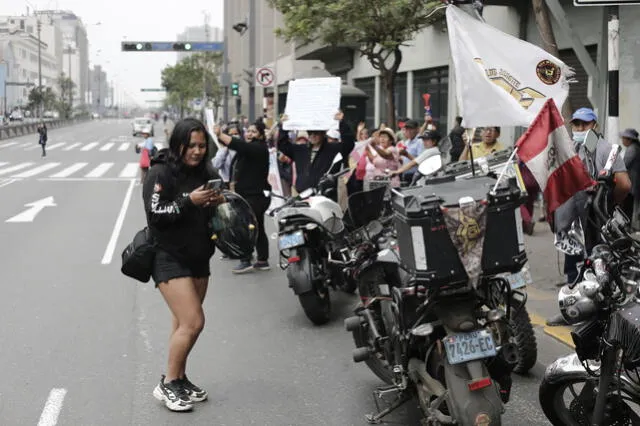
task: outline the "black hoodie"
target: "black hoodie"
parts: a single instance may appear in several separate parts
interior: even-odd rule
[[[161,249],[169,253],[185,266],[198,265],[208,261],[216,249],[210,237],[211,233],[209,222],[212,213],[211,209],[195,206],[189,196],[190,192],[206,183],[209,179],[219,179],[218,175],[210,168],[201,169],[188,167],[183,165],[173,165],[168,162],[168,149],[162,149],[151,161],[151,165],[143,186],[143,199],[148,225],[156,242]]]

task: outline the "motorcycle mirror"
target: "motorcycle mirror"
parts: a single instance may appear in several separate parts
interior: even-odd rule
[[[584,144],[585,147],[589,152],[594,153],[596,149],[599,138],[598,134],[592,129],[589,129],[585,137]]]
[[[430,157],[425,160],[419,165],[418,169],[420,173],[424,176],[428,176],[434,174],[442,168],[442,160],[440,155],[437,155]]]
[[[341,153],[338,153],[334,158],[332,164],[333,165],[338,163],[342,161],[343,159],[343,157]]]

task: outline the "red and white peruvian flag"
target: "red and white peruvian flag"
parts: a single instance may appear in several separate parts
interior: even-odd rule
[[[588,173],[584,164],[575,151],[572,140],[565,126],[564,121],[553,99],[549,98],[546,102],[526,132],[516,143],[518,158],[526,164],[541,188],[546,204],[548,218],[560,206],[572,197],[576,193],[593,185],[593,181]]]

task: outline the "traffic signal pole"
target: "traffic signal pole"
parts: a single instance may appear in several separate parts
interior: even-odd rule
[[[251,74],[249,81],[249,121],[250,123],[256,120],[255,107],[255,77],[256,37],[257,30],[256,32],[255,0],[248,0],[249,2],[248,26],[249,36],[249,70]]]

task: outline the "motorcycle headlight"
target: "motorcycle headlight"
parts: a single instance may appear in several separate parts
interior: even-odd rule
[[[579,283],[572,289],[567,285],[562,287],[558,295],[558,300],[560,311],[567,322],[571,324],[576,324],[592,317],[597,312],[598,308],[597,296],[601,286],[595,281],[586,280]]]

